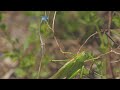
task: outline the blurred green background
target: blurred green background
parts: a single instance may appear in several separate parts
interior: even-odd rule
[[[49,19],[48,21],[50,26],[52,25],[53,16],[55,11],[6,11],[1,11],[0,14],[0,78],[14,78],[23,79],[25,78],[30,79],[35,79],[38,71],[40,57],[40,50],[41,52],[39,37],[38,32],[41,19],[41,17],[45,15],[45,12]],[[102,27],[105,23],[104,23],[106,19],[105,19],[107,15],[106,12],[108,11],[58,11],[56,15],[55,26],[55,35],[57,38],[59,42],[61,48],[65,51],[70,52],[74,54],[76,54],[79,48],[90,35],[97,31],[99,32]],[[54,39],[52,31],[49,29],[46,23],[42,23],[41,27],[41,31],[43,39],[45,43],[45,54],[42,61],[42,65],[41,72],[39,78],[48,78],[54,74],[65,62],[51,62],[51,60],[63,60],[68,59],[60,52]],[[97,55],[104,52],[108,50],[107,42],[107,38],[104,34],[102,37],[98,36],[96,36],[90,39],[86,45],[85,43],[83,50],[87,50],[90,51],[96,55]],[[119,29],[120,27],[120,23],[119,12],[113,12],[113,15],[111,28],[114,29]],[[115,36],[113,33],[113,38],[117,41],[119,42],[119,39],[120,31],[114,30]],[[97,62],[99,69],[98,67],[98,72],[101,72],[103,69],[103,62]],[[117,74],[115,75],[119,75],[119,71],[116,67],[115,71]],[[73,55],[67,55],[70,59]],[[114,44],[113,47],[114,49]],[[120,65],[115,65],[118,66]]]

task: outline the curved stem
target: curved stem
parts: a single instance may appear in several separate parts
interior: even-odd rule
[[[40,23],[39,26],[40,24],[39,29],[39,39],[40,41],[41,53],[40,52],[41,56],[39,64],[39,68],[37,78],[38,80],[40,73],[41,69],[41,65],[44,54],[44,50],[45,42],[44,44],[41,34],[40,30],[41,32],[41,29],[42,19]]]

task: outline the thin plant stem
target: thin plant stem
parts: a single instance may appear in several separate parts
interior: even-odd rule
[[[86,62],[90,61],[94,59],[95,60],[101,58],[101,57],[106,55],[110,53],[114,53],[115,54],[120,55],[120,53],[116,52],[116,51],[111,49],[111,50],[107,52],[96,57],[91,59],[85,60],[85,62]]]
[[[111,27],[111,21],[112,21],[112,11],[110,11],[108,12],[108,34],[110,36],[111,31],[110,31],[110,27]],[[109,54],[109,65],[110,65],[110,71],[111,71],[112,78],[115,78],[115,76],[113,71],[113,66],[112,66],[112,63],[110,63],[111,62],[111,58],[112,56],[111,56],[111,53]],[[110,40],[108,39],[108,46],[110,51],[111,50],[111,43],[110,43]],[[108,37],[109,38],[109,37]]]
[[[39,25],[39,37],[40,43],[41,51],[40,55],[41,54],[40,62],[39,63],[39,67],[37,77],[38,80],[41,70],[41,67],[42,61],[44,54],[44,50],[45,42],[44,44],[41,34],[40,30],[41,32],[41,29],[42,19]]]
[[[99,33],[97,32],[94,33],[88,37],[78,50],[77,55],[79,53],[81,49],[87,42],[90,38]]]
[[[50,30],[52,30],[53,34],[53,37],[61,53],[65,55],[66,54],[71,54],[71,52],[64,52],[60,46],[57,39],[55,35],[55,29],[54,31],[55,24],[55,20],[57,11],[55,11],[54,14],[52,23],[52,27],[49,25],[47,21],[46,22]],[[67,56],[66,55],[66,57],[67,57]]]

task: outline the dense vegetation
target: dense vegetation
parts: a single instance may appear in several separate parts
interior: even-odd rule
[[[120,11],[5,11],[7,12],[0,11],[0,48],[1,46],[0,53],[0,78],[26,78],[31,79],[29,78],[38,79],[44,78],[55,79],[82,79],[86,78],[91,79],[98,79],[96,78],[104,79],[113,78],[115,79],[120,77],[119,63],[120,59],[120,49],[119,45],[120,35]]]

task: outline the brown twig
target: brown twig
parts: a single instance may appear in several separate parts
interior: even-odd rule
[[[95,60],[101,58],[101,57],[106,55],[110,53],[114,53],[115,54],[120,55],[120,53],[116,52],[114,48],[114,50],[111,49],[111,50],[107,52],[96,57],[91,59],[85,60],[85,62],[92,61],[90,60]]]
[[[105,32],[107,36],[107,37],[111,39],[110,34],[111,31],[110,30],[112,18],[112,11],[109,11],[108,14],[108,34]],[[108,63],[110,67],[107,68],[109,69],[113,79],[114,78],[115,78],[113,70],[113,67],[111,63],[110,64],[111,60],[112,57],[110,52],[109,57]],[[108,38],[108,45],[110,51],[111,49],[111,44]]]
[[[110,63],[116,63],[120,62],[120,60],[116,60],[118,61],[113,61]]]
[[[53,37],[61,53],[67,57],[65,54],[72,54],[69,52],[64,52],[60,46],[56,37],[55,34],[54,25],[55,27],[55,20],[57,11],[55,11],[54,14],[52,23],[52,27],[47,23],[49,22],[46,22],[49,28],[50,29],[51,29],[53,33]]]
[[[88,37],[78,50],[77,55],[79,53],[81,49],[87,42],[90,38],[99,33],[97,32],[94,33]]]
[[[110,40],[115,44],[118,46],[119,46],[119,44],[113,40],[111,36],[109,34],[105,33]]]

